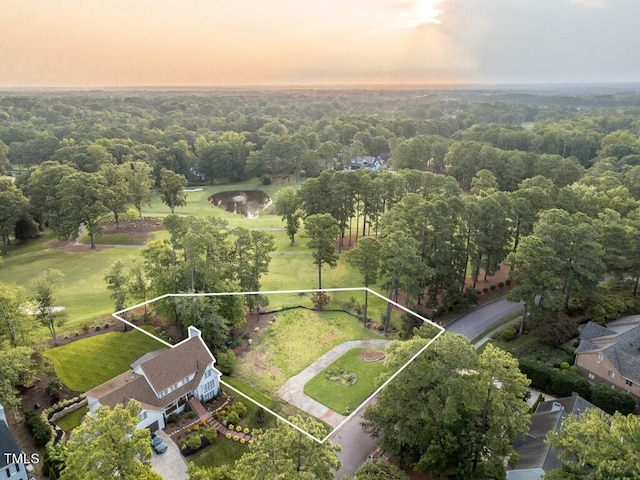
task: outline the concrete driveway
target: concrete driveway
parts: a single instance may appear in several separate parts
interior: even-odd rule
[[[152,451],[151,465],[154,471],[160,474],[164,480],[188,480],[187,469],[187,465],[177,445],[165,432],[159,430],[155,432],[168,446],[166,453],[158,454]]]

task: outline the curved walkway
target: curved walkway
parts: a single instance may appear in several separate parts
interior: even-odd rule
[[[309,414],[320,419],[334,427],[338,426],[346,417],[330,409],[319,402],[304,394],[303,390],[306,383],[344,354],[350,350],[355,348],[376,347],[384,348],[390,343],[390,340],[382,339],[367,339],[365,340],[356,340],[344,342],[336,346],[298,374],[292,377],[276,392],[279,397]]]

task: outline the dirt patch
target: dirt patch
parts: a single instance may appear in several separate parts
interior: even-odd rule
[[[366,351],[362,352],[360,356],[363,361],[368,362],[376,362],[384,359],[386,356],[385,352],[378,350],[364,350]]]
[[[101,251],[113,247],[106,245],[98,245],[92,250],[90,245],[78,244],[74,242],[65,241],[61,240],[50,240],[44,244],[47,249],[62,251],[66,253],[84,253],[88,251]]]
[[[152,218],[144,218],[141,225],[140,220],[120,220],[117,225],[115,222],[106,222],[101,225],[103,234],[128,233],[138,233],[142,232],[146,233],[154,231],[158,231],[164,229],[162,219]]]

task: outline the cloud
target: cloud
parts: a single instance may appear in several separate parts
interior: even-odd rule
[[[604,8],[605,4],[605,0],[571,0],[571,4],[575,4],[589,8]]]

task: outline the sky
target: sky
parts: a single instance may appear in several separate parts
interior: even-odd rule
[[[0,0],[0,87],[78,87],[276,85],[329,85],[404,84],[419,85],[640,82],[640,0]]]

